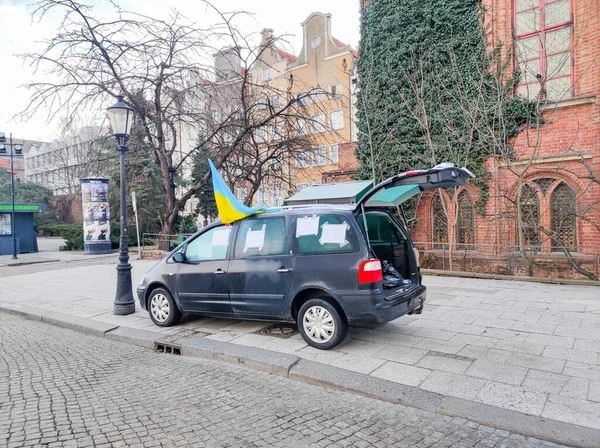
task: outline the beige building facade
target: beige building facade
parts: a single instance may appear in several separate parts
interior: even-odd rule
[[[306,148],[296,149],[282,161],[282,169],[286,171],[287,182],[276,181],[270,186],[268,180],[257,193],[254,202],[270,206],[280,206],[284,199],[310,185],[322,183],[342,173],[347,177],[356,172],[356,160],[352,150],[348,151],[348,144],[356,141],[356,125],[353,95],[356,82],[354,67],[358,56],[356,51],[331,35],[331,15],[314,12],[302,24],[303,47],[297,57],[277,47],[277,39],[273,37],[273,29],[264,29],[261,33],[261,53],[257,61],[249,70],[255,90],[268,92],[267,103],[279,107],[280,102],[295,99],[296,120],[293,129],[289,130],[296,138],[301,137],[306,144]],[[274,144],[280,138],[284,138],[286,130],[275,124],[264,132],[265,145]],[[340,145],[344,145],[344,157],[340,157]]]

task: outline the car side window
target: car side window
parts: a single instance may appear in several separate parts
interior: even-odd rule
[[[387,214],[383,213],[367,213],[366,218],[369,237],[369,241],[373,243],[391,243],[394,245],[402,244],[406,239],[405,237]],[[361,214],[358,219],[360,227],[364,230],[364,221]]]
[[[231,227],[222,226],[218,226],[207,231],[197,237],[188,243],[185,251],[186,261],[192,262],[196,262],[208,260],[219,260],[227,258],[227,251],[231,231]]]
[[[245,258],[267,256],[285,255],[287,252],[287,235],[285,218],[280,217],[278,218],[260,218],[244,220],[240,221],[236,241],[234,255],[235,258]]]
[[[346,253],[358,251],[358,239],[355,231],[348,219],[344,215],[326,214],[308,214],[294,217],[292,236],[294,236],[294,252],[301,255],[332,253]]]

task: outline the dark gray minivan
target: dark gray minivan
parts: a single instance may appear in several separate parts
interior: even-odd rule
[[[216,222],[194,234],[146,273],[136,290],[140,303],[157,326],[175,325],[183,313],[256,320],[296,322],[299,331],[306,342],[319,349],[329,349],[339,344],[345,337],[349,326],[365,326],[387,322],[409,313],[421,313],[427,290],[421,283],[417,253],[405,228],[394,213],[402,202],[424,190],[463,185],[472,174],[465,168],[457,168],[450,164],[443,164],[429,170],[413,171],[394,176],[379,184],[363,196],[356,205],[330,205],[324,204],[287,207],[252,216],[227,226]],[[384,288],[382,262],[386,267],[393,266],[400,281],[391,288]]]

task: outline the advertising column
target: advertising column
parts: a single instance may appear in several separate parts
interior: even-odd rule
[[[110,215],[108,199],[108,186],[109,180],[105,178],[90,177],[81,180],[83,220],[84,252],[87,254],[104,254],[111,253],[110,228]]]

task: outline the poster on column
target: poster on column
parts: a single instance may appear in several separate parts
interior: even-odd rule
[[[100,178],[86,178],[81,180],[82,200],[83,222],[83,238],[85,243],[106,243],[110,244],[110,212],[108,200],[108,179]]]

